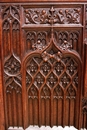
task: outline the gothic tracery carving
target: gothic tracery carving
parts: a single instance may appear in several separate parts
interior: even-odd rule
[[[55,66],[54,67],[57,74],[58,75],[59,75],[63,72],[64,68],[64,66],[62,62],[56,62]]]
[[[54,90],[54,98],[59,99],[63,99],[63,93],[62,88],[58,85]]]
[[[27,72],[28,70],[30,74],[33,75],[34,75],[37,70],[38,70],[38,66],[36,62],[33,60],[32,60],[28,63],[30,63],[28,67],[27,68]]]
[[[75,61],[74,60],[70,60],[68,66],[67,64],[67,69],[70,75],[73,75],[76,71],[77,69],[77,65]]]
[[[4,67],[5,72],[12,75],[19,73],[21,68],[20,63],[20,61],[12,55],[9,59],[5,62]]]
[[[9,6],[3,9],[4,12],[3,13],[3,19],[8,19],[9,22],[12,22],[13,18],[16,19],[20,20],[18,19],[20,19],[19,12],[18,8],[15,6]]]
[[[68,41],[64,41],[64,43],[61,43],[63,44],[59,47],[63,50],[71,50],[72,48],[72,44],[67,42]]]
[[[38,93],[37,88],[33,85],[32,85],[28,92],[28,97],[34,99],[34,98],[38,98]]]
[[[47,82],[50,87],[54,87],[55,85],[58,81],[57,77],[55,77],[57,76],[53,74],[55,73],[51,73],[48,77]]]
[[[67,93],[66,98],[71,99],[75,99],[76,94],[75,90],[72,85],[70,85],[67,90]]]
[[[44,82],[44,78],[42,74],[40,73],[38,73],[35,78],[35,83],[37,87],[41,87]]]
[[[14,91],[15,89],[16,93],[20,93],[21,95],[21,86],[20,86],[13,81],[12,83],[7,86],[6,91],[6,92],[11,94],[13,89]]]
[[[70,82],[70,78],[67,73],[64,73],[61,77],[60,84],[65,88]]]
[[[48,62],[44,62],[41,66],[41,69],[44,75],[47,75],[51,68],[51,66]]]
[[[47,36],[47,32],[43,31],[44,32],[27,32],[26,36],[26,40],[27,48],[25,49],[30,50],[41,50],[45,48],[47,44],[47,38],[46,40]]]
[[[57,42],[56,44],[60,47],[60,49],[68,51],[71,50],[69,51],[76,50],[78,53],[78,47],[79,47],[78,45],[80,41],[79,42],[80,38],[80,34],[79,31],[71,30],[73,31],[69,30],[71,31],[66,30],[68,31],[54,31],[54,35],[55,39]],[[51,35],[50,32],[44,31],[38,31],[40,32],[33,31],[30,31],[26,32],[26,48],[25,46],[26,51],[33,50],[31,51],[40,50],[44,50],[47,46],[49,42],[50,36]]]
[[[42,88],[41,97],[41,98],[48,99],[50,99],[50,94],[51,96],[50,91],[50,90],[46,85]]]

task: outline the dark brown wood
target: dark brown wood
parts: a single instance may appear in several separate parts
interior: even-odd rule
[[[6,130],[10,127],[23,127],[24,130],[30,125],[47,126],[53,127],[54,125],[59,126],[73,126],[79,130],[82,128],[87,128],[87,1],[78,1],[72,0],[70,3],[70,0],[60,1],[59,0],[51,1],[43,0],[45,1],[37,0],[30,1],[18,0],[1,0],[0,3],[0,107],[1,111],[0,116],[0,123],[1,130]]]

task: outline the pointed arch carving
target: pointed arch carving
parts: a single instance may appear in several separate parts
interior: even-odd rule
[[[26,85],[26,90],[28,90],[33,86],[37,91],[38,89],[37,98],[37,105],[35,106],[39,107],[38,110],[37,116],[42,126],[43,125],[62,125],[60,126],[67,125],[71,125],[69,124],[75,125],[74,123],[75,117],[73,117],[73,119],[70,118],[70,115],[73,111],[73,115],[75,112],[76,114],[75,107],[79,110],[77,102],[79,99],[78,91],[80,91],[81,90],[80,77],[79,75],[81,70],[81,61],[80,57],[78,53],[72,49],[71,50],[67,48],[69,43],[66,42],[64,47],[66,47],[64,49],[59,46],[58,45],[53,32],[52,32],[50,40],[46,47],[41,50],[38,51],[38,50],[31,52],[30,51],[28,55],[26,55],[23,62],[25,67],[25,77],[23,78],[28,77],[29,79],[29,84],[27,87]],[[32,105],[36,99],[34,99],[33,98],[31,106],[33,110],[34,106],[34,104],[32,107]],[[34,125],[34,119],[31,120],[32,124]],[[69,115],[69,117],[67,114],[69,113],[67,113],[70,108]],[[28,125],[30,123],[28,118]],[[34,96],[36,97],[36,93]],[[64,115],[64,119],[62,118]],[[76,118],[78,119],[78,115]],[[66,121],[66,122],[64,121],[65,119]],[[29,107],[28,110],[29,112]],[[39,123],[38,121],[37,124]],[[27,85],[27,81],[26,84]]]

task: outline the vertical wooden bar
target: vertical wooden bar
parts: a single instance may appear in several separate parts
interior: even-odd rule
[[[85,45],[84,46],[85,52],[84,56],[85,56],[84,62],[85,60],[85,72],[84,75],[85,73],[84,84],[84,95],[86,98],[87,94],[87,39],[85,39]]]
[[[1,8],[0,10],[0,130],[5,130],[5,120],[4,107],[4,102],[3,89],[3,85],[2,80],[3,82],[2,77],[3,77],[2,72],[2,23],[1,12]]]
[[[66,96],[64,92],[63,101],[63,113],[62,124],[63,128],[65,125],[65,104]]]
[[[53,91],[51,89],[51,127],[53,127]]]

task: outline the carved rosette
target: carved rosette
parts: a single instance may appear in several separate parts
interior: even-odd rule
[[[14,75],[19,73],[20,71],[21,65],[20,67],[20,62],[17,58],[12,55],[5,63],[4,66],[4,70],[6,74]]]

